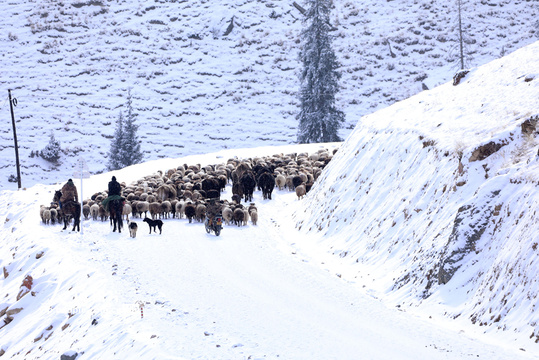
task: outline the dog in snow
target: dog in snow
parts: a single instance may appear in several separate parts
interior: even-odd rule
[[[136,222],[131,221],[128,225],[129,230],[130,234],[131,237],[134,238],[136,237],[136,233],[138,228],[138,226]]]
[[[152,228],[155,234],[156,232],[156,227],[158,227],[161,234],[163,223],[161,220],[153,220],[147,217],[142,221],[148,223],[150,231],[150,235],[152,231]]]

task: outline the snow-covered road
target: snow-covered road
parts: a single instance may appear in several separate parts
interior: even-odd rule
[[[134,315],[125,324],[134,337],[142,339],[155,348],[140,358],[178,359],[402,359],[504,359],[529,358],[525,352],[517,353],[470,339],[467,335],[446,330],[434,322],[425,320],[394,308],[389,308],[362,289],[330,273],[305,255],[298,246],[306,241],[293,229],[290,214],[300,203],[293,193],[277,191],[272,201],[264,201],[254,194],[260,217],[259,224],[244,227],[226,226],[219,237],[206,233],[202,224],[175,219],[164,220],[163,235],[148,234],[148,226],[137,218],[139,229],[136,239],[131,239],[125,230],[121,235],[111,233],[108,223],[85,221],[83,237],[69,236],[73,250],[84,256],[89,246],[92,256],[90,263],[108,276],[116,293],[110,296],[111,307],[144,301],[144,319]]]

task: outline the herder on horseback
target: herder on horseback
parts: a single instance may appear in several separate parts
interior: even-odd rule
[[[108,197],[103,200],[102,204],[104,208],[109,210],[110,215],[111,225],[114,225],[113,232],[115,232],[117,228],[120,233],[123,225],[122,216],[122,212],[123,206],[125,199],[121,195],[121,185],[116,181],[116,177],[112,175],[112,179],[108,185]]]
[[[111,180],[108,184],[108,196],[107,198],[103,200],[102,204],[106,210],[107,208],[108,210],[108,203],[113,200],[124,200],[121,196],[121,186],[117,181],[115,175],[114,177],[113,175]]]
[[[78,192],[76,187],[72,180],[73,179],[69,179],[67,183],[62,187],[61,192],[62,194],[59,200],[59,205],[61,210],[62,209],[62,205],[66,203],[66,202],[73,201],[77,203],[78,203]]]

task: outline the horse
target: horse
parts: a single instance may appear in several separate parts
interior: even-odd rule
[[[114,225],[113,232],[115,232],[117,228],[120,234],[121,233],[121,229],[123,226],[122,214],[123,208],[123,199],[118,199],[116,200],[110,200],[108,204],[109,211],[110,217],[111,225]]]
[[[74,225],[72,231],[76,231],[74,230],[80,231],[80,227],[81,207],[80,203],[72,200],[69,200],[64,203],[62,203],[61,216],[63,220],[64,224],[63,230],[66,230],[68,224],[71,218],[75,219],[74,220]],[[61,199],[62,194],[61,190],[57,190],[53,198],[53,202],[59,203],[60,197]]]

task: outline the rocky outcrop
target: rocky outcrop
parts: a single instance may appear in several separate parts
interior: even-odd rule
[[[499,150],[499,149],[508,144],[506,141],[502,141],[501,143],[497,143],[493,141],[479,147],[473,151],[471,157],[469,158],[469,162],[478,161],[484,160],[485,159]]]
[[[524,121],[521,125],[521,130],[523,135],[532,135],[536,133],[537,131],[537,123],[539,119],[539,114],[538,116],[532,117]]]
[[[453,276],[462,264],[461,262],[467,254],[476,250],[476,244],[487,228],[490,219],[495,212],[497,207],[492,205],[494,199],[500,194],[500,189],[489,194],[487,199],[476,199],[476,203],[482,205],[478,206],[470,204],[462,206],[459,210],[455,218],[453,229],[446,246],[446,254],[443,256],[439,266],[437,279],[439,284],[446,284]]]

